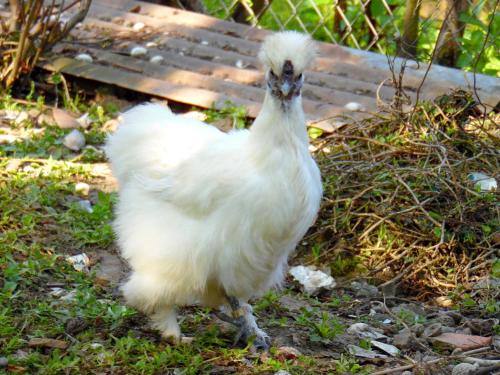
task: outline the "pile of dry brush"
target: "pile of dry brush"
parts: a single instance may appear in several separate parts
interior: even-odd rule
[[[481,191],[469,179],[470,172],[481,172],[500,181],[500,115],[493,113],[483,117],[471,96],[461,90],[433,101],[421,104],[411,113],[379,114],[368,120],[347,126],[322,141],[319,146],[318,157],[325,181],[325,198],[317,225],[310,236],[315,242],[323,244],[319,262],[328,262],[340,253],[355,254],[375,280],[387,287],[400,283],[424,298],[439,294],[445,295],[459,287],[470,291],[478,280],[489,274],[500,244],[500,209],[498,191]]]

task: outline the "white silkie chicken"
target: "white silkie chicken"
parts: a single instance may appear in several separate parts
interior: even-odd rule
[[[116,212],[115,228],[122,254],[130,263],[132,274],[122,289],[127,303],[147,313],[164,337],[178,341],[181,337],[175,306],[198,303],[210,307],[230,308],[234,323],[240,326],[238,339],[248,340],[252,336],[256,347],[268,348],[269,337],[258,328],[248,300],[261,294],[283,281],[289,255],[314,221],[318,211],[322,192],[320,173],[308,150],[308,138],[301,98],[304,70],[314,58],[316,50],[310,37],[296,32],[281,32],[267,37],[258,56],[265,67],[267,89],[261,112],[249,130],[236,130],[226,134],[202,122],[174,115],[168,108],[155,104],[137,106],[124,114],[122,126],[108,139],[107,150],[113,172],[120,184],[119,201]]]

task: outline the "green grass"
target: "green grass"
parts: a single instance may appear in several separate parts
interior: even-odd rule
[[[232,368],[239,373],[271,373],[283,369],[295,374],[302,374],[312,368],[318,373],[322,372],[322,365],[309,356],[302,356],[295,360],[286,360],[274,355],[275,349],[266,358],[253,354],[249,349],[233,346],[233,332],[221,332],[207,308],[188,308],[181,312],[181,326],[184,333],[195,337],[193,344],[172,346],[162,341],[158,332],[149,329],[147,317],[126,306],[112,287],[104,286],[95,279],[93,268],[90,273],[76,271],[66,260],[67,256],[85,252],[94,260],[101,250],[115,252],[114,237],[111,226],[117,194],[99,190],[99,181],[103,178],[94,171],[93,163],[103,161],[101,157],[87,157],[85,149],[80,153],[69,152],[62,144],[62,139],[69,131],[47,125],[42,128],[27,120],[24,124],[10,126],[24,136],[14,143],[0,145],[0,357],[8,358],[8,371],[35,374],[91,374],[103,371],[116,374],[155,374],[164,373],[195,374],[206,373],[215,368]],[[261,323],[264,329],[289,330],[288,322],[294,320],[283,316],[278,300],[281,293],[271,292],[256,303],[256,314],[266,316]],[[100,146],[107,135],[100,128],[114,113],[97,105],[73,104],[83,112],[89,112],[93,120],[91,127],[83,132],[89,145]],[[241,108],[229,107],[221,112],[208,111],[207,115],[212,122],[229,116],[237,127],[245,126],[246,119]],[[85,198],[92,201],[93,212],[83,211],[76,202],[82,198],[74,191],[77,182],[87,182],[91,187],[91,193]],[[36,348],[28,346],[32,338],[60,339],[68,344],[67,349]],[[25,110],[43,105],[42,101],[25,107],[6,95],[0,102],[0,109]],[[317,317],[318,333],[326,337],[332,337],[329,325]],[[85,325],[75,332],[69,326],[77,319]],[[54,286],[62,289],[62,296],[54,296]]]
[[[344,352],[337,361],[327,360],[315,355],[299,355],[296,359],[283,358],[275,347],[266,355],[255,354],[247,347],[233,346],[233,334],[215,322],[209,308],[188,307],[181,310],[181,328],[184,333],[195,338],[192,344],[172,346],[162,341],[158,333],[148,327],[148,319],[137,311],[126,306],[113,288],[97,282],[92,266],[90,273],[76,271],[66,260],[67,256],[85,252],[94,260],[101,250],[116,251],[111,224],[117,194],[101,188],[102,175],[97,174],[94,163],[104,160],[99,155],[69,152],[61,143],[68,131],[49,126],[39,127],[27,121],[12,128],[24,135],[18,142],[0,145],[0,356],[9,359],[9,370],[33,374],[90,374],[102,372],[117,374],[157,374],[164,373],[197,374],[213,371],[225,372],[271,374],[283,368],[293,374],[316,373],[368,373],[374,368],[362,365]],[[374,258],[375,252],[381,249],[389,254],[395,249],[404,248],[400,233],[395,233],[393,223],[382,223],[368,238],[377,246],[363,247],[357,255],[350,244],[360,245],[356,238],[355,213],[373,212],[394,190],[394,177],[383,169],[374,169],[374,188],[353,200],[353,193],[339,189],[359,180],[355,169],[345,182],[341,173],[324,174],[325,196],[338,198],[332,211],[324,210],[318,220],[318,235],[307,239],[306,258],[330,267],[335,276],[344,276],[359,270],[360,264]],[[377,324],[367,315],[358,315],[366,301],[354,298],[342,288],[329,295],[311,298],[291,290],[271,291],[253,303],[259,323],[273,338],[298,337],[298,349],[308,353],[328,349],[333,344],[342,345],[345,328],[356,320]],[[462,289],[450,296],[456,304],[456,308],[478,316],[493,316],[500,311],[493,289],[489,298],[472,298],[469,290]],[[71,106],[90,114],[94,122],[84,133],[88,143],[98,147],[106,138],[101,125],[113,116],[114,109],[75,101]],[[470,237],[467,248],[483,237],[490,238],[499,225],[482,214],[481,221],[467,227],[468,233],[456,232],[455,241]],[[406,139],[403,133],[394,134],[389,125],[381,124],[371,138],[385,147],[407,147],[413,139]],[[222,111],[207,111],[207,119],[212,122],[229,117],[236,128],[248,125],[243,109],[230,106]],[[85,182],[91,185],[92,212],[82,211],[76,202],[82,198],[74,191],[77,182]],[[67,349],[33,348],[28,344],[32,338],[60,339],[68,344]],[[23,110],[42,106],[41,101],[25,107],[8,96],[0,100],[0,109]],[[497,202],[492,194],[472,194],[465,203],[473,207]],[[331,143],[331,156],[345,152],[344,147],[360,147],[357,141],[346,139],[344,143]],[[426,194],[433,189],[433,183],[407,178],[411,188],[421,187]],[[307,307],[288,309],[280,300],[286,294]],[[434,228],[421,216],[412,224],[430,234]],[[431,211],[435,221],[455,213],[443,210]],[[398,318],[410,324],[416,318],[403,311]],[[405,267],[415,261],[415,254],[411,253],[401,260]],[[497,260],[491,268],[492,276],[498,277],[500,268]],[[404,167],[409,160],[393,158],[392,163]],[[75,320],[85,323],[79,330],[70,327]],[[466,151],[476,144],[453,144]],[[62,288],[62,296],[52,296],[55,286]],[[336,214],[336,232],[331,231],[333,214]],[[413,204],[406,194],[400,205]],[[455,129],[451,127],[442,131],[452,135]],[[338,253],[329,252],[332,248],[344,250]],[[357,319],[344,319],[356,313]],[[456,271],[448,266],[450,276]],[[334,238],[342,234],[342,242]],[[370,343],[360,342],[367,348]]]

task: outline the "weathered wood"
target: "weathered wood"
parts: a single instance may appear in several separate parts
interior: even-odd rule
[[[174,36],[161,35],[153,39],[163,50],[153,52],[161,55],[170,63],[174,64],[179,61],[190,70],[193,65],[205,74],[213,69],[219,72],[223,71],[227,78],[245,84],[260,84],[263,74],[257,71],[261,63],[253,56],[248,56],[235,52],[212,47],[208,42],[197,43]],[[307,73],[308,82],[331,89],[368,97],[373,99],[379,84],[358,80],[349,76],[355,76],[351,67],[345,68],[346,64],[325,59],[318,59],[317,70],[335,71],[339,74],[331,74],[319,71],[311,71]],[[85,23],[104,28],[110,28],[128,33],[132,33],[130,28],[92,18],[88,18]],[[378,74],[359,67],[361,74],[379,82],[386,78],[387,72]],[[384,85],[380,90],[380,96],[384,99],[390,99],[395,91],[391,88]],[[365,99],[353,96],[348,101],[364,101]],[[235,68],[236,64],[240,64],[245,68]]]
[[[165,80],[172,83],[189,87],[197,87],[215,91],[219,91],[260,103],[263,99],[265,91],[261,88],[264,78],[262,74],[259,75],[258,81],[253,82],[256,87],[252,86],[247,86],[242,88],[241,84],[233,82],[229,80],[212,77],[184,69],[189,67],[175,67],[152,64],[146,61],[128,56],[109,52],[93,48],[85,48],[85,51],[96,57],[97,62],[110,64],[118,68],[126,69],[132,69],[146,76]],[[369,111],[376,111],[375,103],[368,97],[334,90],[305,83],[303,92],[305,109],[312,111],[315,107],[314,102],[325,103],[340,107],[351,101],[355,101],[361,104]],[[163,56],[162,51],[155,51],[156,55]],[[66,49],[73,49],[71,45],[65,44]]]
[[[110,10],[100,5],[96,5],[102,13],[110,17],[120,13],[126,19],[136,22],[151,22],[160,32],[169,32],[176,43],[184,43],[187,39],[198,46],[189,51],[192,55],[205,59],[218,57],[223,64],[226,58],[232,61],[239,57],[243,64],[248,64],[251,68],[256,66],[255,54],[260,45],[249,38],[240,38],[241,32],[224,35],[204,30],[190,28],[182,24],[192,15],[196,19],[193,13],[177,10],[175,17],[162,20],[158,19],[151,21],[152,17],[131,13],[124,14],[117,10]],[[392,76],[387,67],[386,57],[382,55],[372,56],[367,60],[363,57],[370,52],[353,50],[349,48],[334,46],[324,43],[319,43],[321,52],[330,51],[322,58],[318,58],[312,70],[333,75],[332,79],[341,76],[351,81],[368,82],[376,85]],[[442,71],[433,67],[425,84],[426,89],[421,91],[420,98],[429,98],[454,88],[469,86],[473,79],[471,74],[460,72],[465,76],[460,80],[453,79],[452,85]],[[421,83],[422,77],[428,66],[427,64],[417,64],[413,62],[413,69],[407,69],[404,79],[404,85],[411,97],[415,98],[415,92]],[[219,23],[210,17],[202,15],[197,15],[199,19],[196,24],[200,27],[204,24],[209,26],[211,18],[213,24]],[[479,92],[482,101],[488,104],[493,103],[490,93]],[[481,75],[476,75],[479,87],[484,86],[483,81],[491,81],[492,77]],[[382,97],[392,95],[384,87]],[[234,29],[246,28],[242,25],[237,25]],[[100,4],[105,0],[99,0]],[[370,90],[372,96],[374,90]],[[260,40],[262,35],[258,35]],[[438,71],[435,75],[433,71]],[[450,71],[450,75],[455,75]]]
[[[52,62],[46,63],[41,66],[50,71],[56,71],[87,79],[93,80],[160,97],[192,105],[208,108],[213,106],[217,109],[223,108],[228,101],[239,106],[245,106],[249,116],[256,117],[260,110],[261,103],[237,96],[233,96],[223,93],[206,89],[194,88],[171,83],[164,80],[143,75],[141,71],[135,72],[119,70],[111,66],[104,66],[66,58],[60,58]],[[335,124],[339,125],[343,123],[341,116],[346,112],[343,108],[312,101],[304,100],[304,107],[307,113],[308,123],[315,122],[315,126],[329,132],[334,130]],[[338,117],[335,123],[320,121],[331,117]],[[107,56],[111,61],[119,56],[110,54]],[[353,117],[359,118],[358,114]]]
[[[51,62],[44,63],[42,67],[50,71],[54,71],[66,73],[74,76],[97,81],[144,93],[161,97],[184,103],[210,108],[214,104],[215,108],[222,108],[227,101],[231,101],[237,105],[244,105],[247,109],[250,116],[255,117],[258,113],[260,109],[260,104],[255,102],[238,97],[234,97],[221,93],[203,89],[191,88],[173,84],[163,80],[147,77],[139,73],[116,69],[110,66],[104,66],[63,57]]]

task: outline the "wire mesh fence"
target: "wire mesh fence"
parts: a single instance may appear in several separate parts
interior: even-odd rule
[[[422,61],[430,61],[434,56],[434,61],[443,64],[499,76],[500,68],[500,60],[497,56],[500,49],[500,15],[498,11],[498,0],[303,0],[177,0],[180,5],[188,3],[198,2],[197,10],[203,8],[204,12],[222,19],[231,20],[271,30],[280,30],[291,29],[309,33],[316,39],[341,45],[393,55],[397,54],[417,58]],[[440,49],[433,55],[436,44]]]

